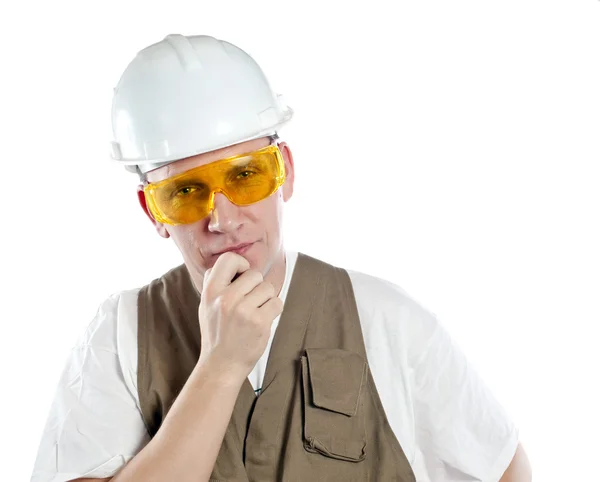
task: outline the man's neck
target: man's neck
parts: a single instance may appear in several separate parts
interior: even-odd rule
[[[285,281],[286,269],[286,259],[285,250],[282,249],[278,255],[276,260],[267,274],[264,279],[269,282],[272,283],[278,296],[281,292]]]

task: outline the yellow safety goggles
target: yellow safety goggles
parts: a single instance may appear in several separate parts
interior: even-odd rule
[[[271,145],[256,151],[234,156],[192,169],[156,183],[149,183],[143,188],[149,210],[158,222],[173,225],[193,223],[207,217],[214,208],[214,197],[217,192],[221,192],[233,203],[240,206],[250,205],[269,197],[278,190],[285,180],[285,167],[281,153],[276,145]]]

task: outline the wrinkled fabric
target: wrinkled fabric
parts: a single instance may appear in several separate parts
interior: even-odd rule
[[[510,463],[518,445],[518,430],[436,317],[393,283],[359,272],[347,270],[352,282],[369,365],[389,423],[404,451],[419,482],[442,482],[465,481],[497,482]],[[149,440],[140,411],[137,390],[137,289],[111,295],[102,305],[70,355],[57,388],[42,435],[31,480],[35,482],[62,482],[81,477],[110,477],[142,449]],[[255,389],[262,383],[268,350],[248,378]],[[298,253],[287,251],[286,281],[280,295],[284,301]],[[84,356],[86,351],[94,352],[93,356]]]

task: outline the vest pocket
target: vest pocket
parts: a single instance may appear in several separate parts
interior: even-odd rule
[[[307,451],[324,455],[336,459],[357,462],[365,458],[366,436],[363,403],[365,390],[367,365],[365,359],[356,353],[340,349],[306,349],[306,355],[301,357],[301,364],[303,391],[304,423],[304,446]]]

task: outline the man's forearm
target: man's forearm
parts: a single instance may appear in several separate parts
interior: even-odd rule
[[[217,457],[240,389],[244,378],[220,372],[207,361],[196,366],[154,438],[113,478],[111,482],[147,482],[173,480],[180,482],[208,481]]]
[[[519,444],[515,454],[509,466],[502,477],[499,482],[532,482],[532,470],[527,456],[521,444]]]

